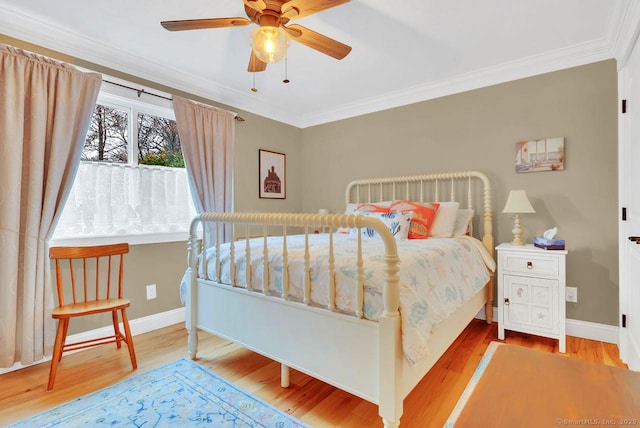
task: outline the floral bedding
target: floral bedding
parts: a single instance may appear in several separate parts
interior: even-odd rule
[[[490,280],[490,271],[495,271],[495,263],[480,241],[468,236],[454,238],[406,239],[396,240],[400,261],[400,307],[404,355],[414,364],[428,355],[428,340],[434,328],[479,291]],[[336,311],[353,314],[356,300],[357,269],[356,262],[357,237],[345,235],[333,234],[336,280]],[[365,291],[364,298],[364,317],[375,321],[383,311],[382,294],[384,279],[384,247],[380,239],[362,237],[362,248]],[[327,307],[329,301],[328,234],[309,235],[311,299],[311,304]],[[287,236],[287,246],[290,282],[288,299],[298,301],[303,301],[305,235]],[[268,237],[268,260],[269,294],[282,295],[283,270],[282,255],[282,237]],[[264,280],[263,238],[250,239],[251,269],[250,288],[262,292]],[[245,240],[234,242],[234,253],[236,276],[236,286],[246,287],[246,264]],[[231,284],[229,244],[220,245],[221,283]],[[207,251],[207,270],[209,279],[215,278],[215,247]],[[200,277],[204,275],[204,265],[200,263]]]

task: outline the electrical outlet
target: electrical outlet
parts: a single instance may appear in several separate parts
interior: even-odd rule
[[[577,302],[577,288],[575,287],[566,287],[566,301],[569,302]]]
[[[146,294],[147,300],[155,299],[156,297],[156,284],[151,284],[146,286]]]

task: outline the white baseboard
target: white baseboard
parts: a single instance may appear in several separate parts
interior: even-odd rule
[[[134,319],[129,322],[132,334],[134,336],[172,325],[185,321],[185,307],[175,309],[140,318]],[[108,326],[68,336],[66,342],[79,342],[98,338],[113,334],[113,326]],[[51,360],[51,355],[31,364],[24,365],[20,363],[16,363],[12,367],[6,368],[0,368],[0,375],[6,373]],[[79,352],[83,350],[80,350],[64,353],[68,355],[74,352]],[[123,331],[122,324],[120,329]]]
[[[619,333],[618,326],[616,326],[571,319],[566,319],[566,335],[592,340],[600,341],[608,343],[619,344]],[[485,308],[483,307],[474,318],[486,320]],[[494,308],[493,315],[493,322],[498,322],[498,312],[497,308]]]
[[[172,310],[132,320],[129,322],[132,334],[134,336],[148,332],[171,325],[176,324],[185,320],[185,308],[182,307]],[[107,326],[100,328],[68,336],[67,342],[77,342],[90,340],[113,334],[113,326]],[[123,331],[122,323],[120,325],[121,331]]]
[[[566,319],[566,334],[570,336],[616,344],[616,346],[619,342],[619,327],[615,326],[572,319]]]

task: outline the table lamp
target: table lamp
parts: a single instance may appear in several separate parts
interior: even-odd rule
[[[504,208],[502,212],[514,214],[514,227],[512,231],[514,235],[514,240],[509,244],[516,246],[523,246],[525,243],[522,238],[522,229],[520,225],[520,221],[519,214],[528,213],[535,213],[535,211],[528,199],[525,190],[511,190]]]

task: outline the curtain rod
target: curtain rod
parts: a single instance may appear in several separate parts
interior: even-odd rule
[[[172,98],[146,91],[145,89],[139,89],[135,88],[122,84],[103,79],[103,82],[117,86],[135,91],[139,97],[144,94],[156,97],[170,101],[173,101]],[[237,114],[236,113],[234,119],[239,122],[243,122],[246,120]]]

